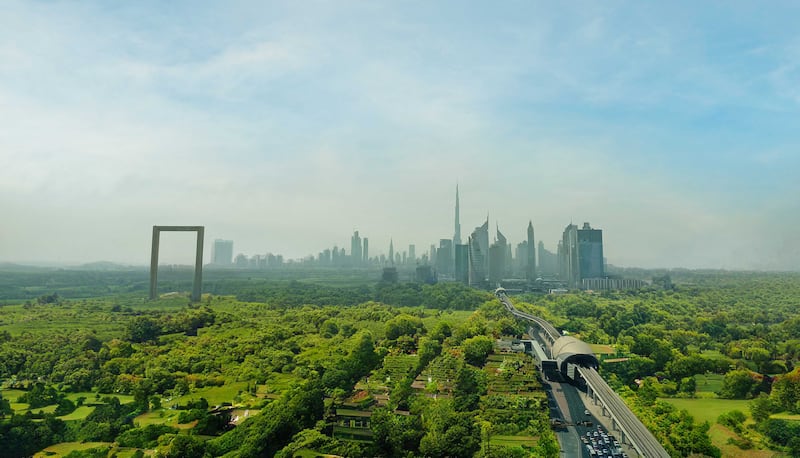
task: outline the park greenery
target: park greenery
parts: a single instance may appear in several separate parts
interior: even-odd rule
[[[358,282],[348,277],[338,285],[332,275],[320,281],[236,275],[209,279],[202,301],[191,304],[185,294],[165,294],[155,302],[147,300],[139,272],[16,271],[0,283],[0,406],[0,457],[22,457],[55,447],[62,456],[226,456],[231,457],[340,455],[345,456],[505,457],[510,456],[558,456],[559,448],[550,426],[547,398],[529,356],[500,352],[495,339],[521,337],[528,327],[510,316],[492,294],[453,283],[434,284]],[[530,294],[512,297],[517,307],[550,320],[561,331],[612,349],[601,358],[601,372],[672,456],[736,456],[737,452],[800,457],[800,275],[684,272],[666,287],[604,293]],[[161,287],[187,290],[191,280],[176,272]],[[709,418],[692,402],[715,415]]]

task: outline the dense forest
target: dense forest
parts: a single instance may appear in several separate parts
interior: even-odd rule
[[[152,302],[133,290],[127,274],[100,273],[82,288],[94,295],[87,297],[36,284],[31,272],[24,296],[16,295],[6,284],[6,305],[0,307],[0,457],[29,456],[44,449],[72,458],[95,456],[314,456],[320,452],[345,456],[557,456],[559,448],[549,422],[546,394],[527,355],[501,353],[495,339],[521,337],[527,326],[512,319],[493,295],[449,282],[435,285],[343,282],[240,278],[211,280],[200,303],[190,303],[183,293],[169,293]],[[686,274],[667,288],[619,292],[515,296],[517,307],[545,317],[563,331],[596,345],[602,360],[601,371],[673,456],[781,456],[800,456],[800,277],[793,275],[708,273]],[[700,406],[720,409],[720,416],[704,420],[698,419]]]

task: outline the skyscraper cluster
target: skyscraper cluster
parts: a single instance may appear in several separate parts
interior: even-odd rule
[[[560,270],[560,278],[566,282],[571,287],[580,287],[585,279],[603,278],[605,274],[602,235],[602,231],[598,229],[593,229],[587,221],[580,230],[575,224],[568,225],[563,232],[562,239],[559,243],[559,250],[558,255]]]
[[[489,220],[488,215],[483,224],[475,228],[468,238],[466,244],[454,243],[454,279],[478,287],[496,286],[505,279],[523,279],[529,283],[543,277],[564,282],[571,287],[581,287],[587,279],[605,279],[605,263],[603,253],[602,230],[592,228],[587,222],[580,229],[572,224],[567,226],[558,245],[558,254],[546,250],[542,241],[536,243],[533,222],[529,221],[526,232],[526,239],[517,245],[512,257],[512,246],[504,234],[496,227],[494,239],[490,245],[489,230]],[[460,206],[458,187],[456,193],[454,242],[460,238]],[[443,239],[439,246],[446,246]]]
[[[351,237],[350,251],[348,256],[346,249],[336,246],[319,252],[316,258],[311,256],[303,260],[304,264],[316,265],[326,267],[362,267],[370,265],[373,262],[369,255],[369,239],[366,237],[361,237],[358,230],[355,230]]]
[[[453,236],[431,244],[429,250],[418,256],[415,244],[409,244],[407,250],[395,250],[394,238],[390,239],[387,255],[381,254],[370,257],[369,240],[356,230],[351,234],[349,251],[336,245],[300,260],[291,260],[285,263],[281,255],[266,254],[248,257],[241,253],[233,259],[233,241],[216,239],[212,249],[212,265],[248,268],[265,268],[280,267],[284,264],[317,267],[368,269],[384,268],[384,279],[396,279],[400,274],[426,282],[441,280],[456,281],[478,287],[494,287],[509,279],[532,284],[538,280],[562,283],[572,288],[609,283],[605,273],[602,232],[585,222],[581,228],[571,223],[564,229],[556,254],[547,250],[542,241],[536,241],[533,223],[529,221],[522,241],[513,247],[497,223],[491,239],[489,216],[463,240],[461,234],[459,189],[456,185]]]

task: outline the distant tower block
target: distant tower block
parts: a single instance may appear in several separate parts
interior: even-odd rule
[[[195,268],[191,299],[194,303],[201,300],[202,280],[202,270],[204,235],[204,226],[153,226],[151,253],[150,282],[150,299],[153,300],[157,298],[157,283],[158,263],[160,232],[164,231],[177,232],[197,232]]]

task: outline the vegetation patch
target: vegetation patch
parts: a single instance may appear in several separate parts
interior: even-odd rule
[[[595,354],[602,355],[612,355],[617,353],[613,346],[609,345],[599,344],[589,344]]]
[[[720,449],[724,458],[774,458],[784,456],[784,454],[769,450],[764,450],[748,449],[744,450],[731,442],[739,440],[739,436],[725,426],[719,424],[715,424],[710,427],[709,433],[712,443]]]
[[[226,403],[237,405],[257,402],[257,396],[251,392],[255,390],[255,385],[247,382],[233,382],[219,386],[199,388],[188,394],[166,401],[164,405],[171,406],[180,406],[197,400],[203,398],[207,400],[209,406],[217,406]]]
[[[265,395],[272,394],[279,394],[288,390],[291,386],[299,381],[299,377],[293,374],[277,373],[273,373],[268,376],[267,381],[261,392]]]
[[[749,417],[748,400],[711,399],[699,398],[695,399],[673,398],[664,398],[663,400],[673,405],[680,410],[685,410],[694,418],[697,423],[708,421],[710,425],[716,423],[718,417],[722,414],[737,410],[744,412]]]
[[[520,446],[529,448],[534,446],[539,438],[532,436],[523,436],[501,435],[495,435],[491,437],[490,442],[494,445],[500,445],[510,447],[518,447]]]
[[[419,359],[417,355],[387,355],[384,359],[382,367],[374,372],[373,378],[375,383],[392,383],[401,379],[411,373],[418,363]]]
[[[76,407],[76,410],[69,414],[59,417],[58,418],[64,421],[76,421],[85,419],[95,410],[95,406],[84,406]]]
[[[27,404],[25,404],[26,408],[25,410],[19,411],[18,410],[17,414],[24,415],[29,413],[33,414],[37,414],[41,412],[45,414],[51,414],[55,412],[58,406],[56,405],[52,405],[35,408],[31,409],[27,408]],[[16,405],[21,405],[20,403]]]
[[[793,421],[800,421],[800,414],[794,414],[783,412],[779,413],[777,413],[770,415],[770,418],[777,419]]]
[[[521,438],[539,438],[528,443],[534,456],[558,456],[558,445],[550,428],[547,402],[529,357],[516,354],[493,354],[492,342],[500,336],[520,337],[525,330],[491,294],[452,283],[433,285],[353,282],[355,275],[324,272],[310,282],[290,281],[288,272],[275,272],[275,280],[238,272],[210,273],[202,303],[191,305],[183,294],[146,301],[147,276],[144,272],[90,275],[56,272],[37,283],[25,275],[0,279],[0,297],[23,297],[26,302],[0,307],[0,379],[25,381],[26,391],[0,391],[0,449],[19,450],[15,456],[29,456],[55,443],[111,443],[138,437],[147,426],[162,425],[191,429],[191,433],[147,435],[165,454],[191,456],[238,454],[245,456],[282,456],[302,450],[346,456],[396,456],[408,452],[424,456],[472,456],[487,451],[485,437],[492,437],[492,455],[510,457]],[[597,345],[594,351],[626,358],[599,370],[674,457],[698,453],[717,458],[729,439],[758,448],[766,437],[776,449],[800,453],[800,432],[793,416],[800,415],[800,372],[787,369],[800,366],[800,275],[675,272],[692,280],[672,288],[581,294],[515,296],[515,305]],[[167,271],[162,278],[163,291],[188,291],[192,275]],[[372,416],[337,425],[334,412],[349,401]],[[235,426],[215,406],[261,409]],[[720,415],[735,410],[748,413],[753,405],[754,419],[743,425],[742,415],[724,417],[732,435],[715,422]],[[340,440],[329,435],[335,424],[352,440]],[[718,436],[712,447],[706,420]],[[41,411],[42,419],[16,414]],[[71,299],[92,294],[116,296]],[[717,391],[732,399],[717,399]],[[333,287],[341,279],[347,286]]]
[[[35,455],[36,458],[53,457],[62,457],[74,451],[81,451],[101,447],[108,446],[112,443],[104,442],[65,442],[50,446]]]
[[[144,427],[152,425],[165,425],[184,430],[191,429],[194,425],[194,423],[180,423],[179,421],[180,411],[164,409],[162,410],[144,413],[138,416],[133,419],[133,424],[139,427]]]
[[[694,376],[696,383],[696,393],[707,393],[714,396],[722,390],[724,376],[720,374],[699,374]]]

